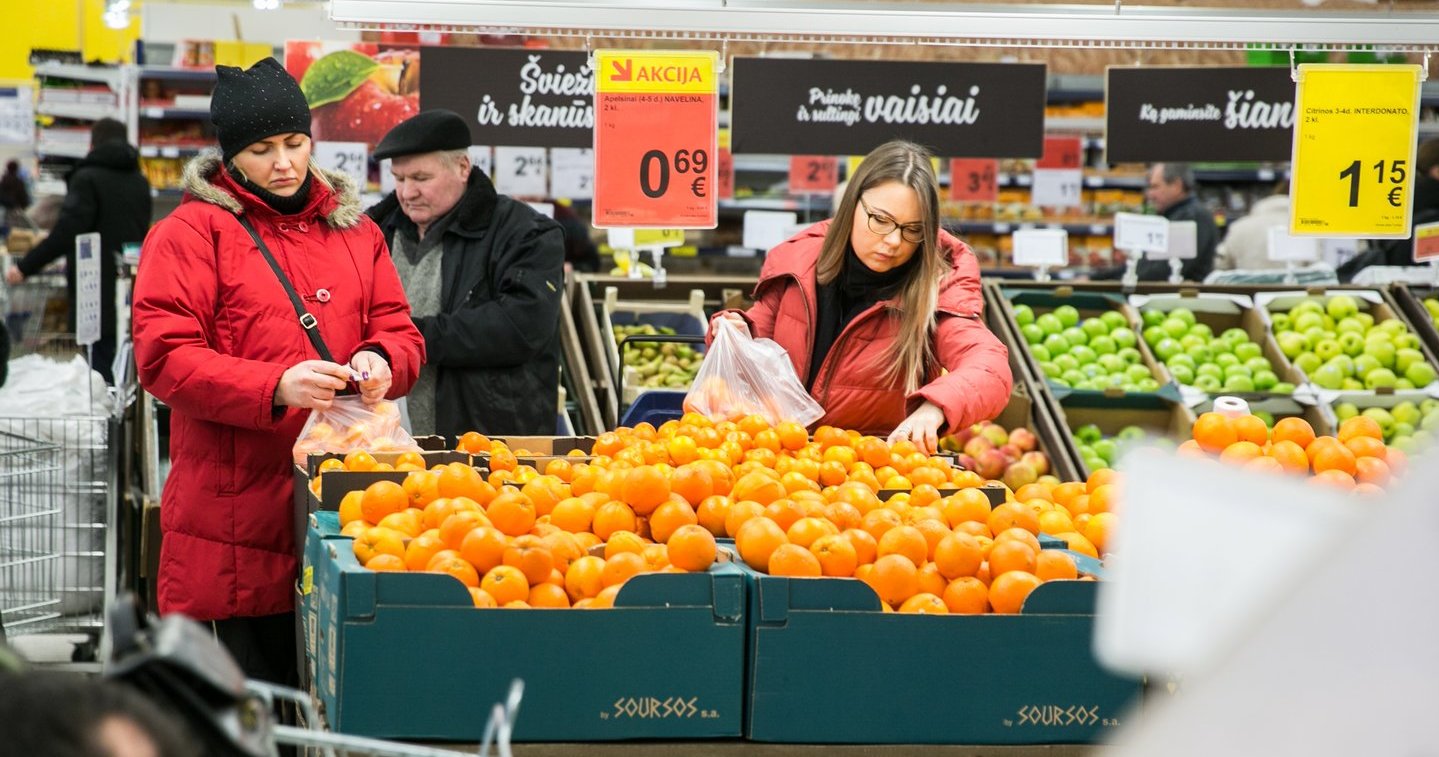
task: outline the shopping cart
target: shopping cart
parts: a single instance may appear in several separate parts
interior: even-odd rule
[[[69,302],[64,274],[43,272],[27,278],[19,284],[8,286],[8,309],[6,313],[6,325],[11,336],[12,346],[11,359],[30,354],[39,354],[63,360],[82,353],[83,349],[77,344],[70,326]]]
[[[60,475],[59,446],[13,433],[0,431],[0,629],[6,638],[45,631],[59,622],[63,601],[56,584],[59,570],[62,514],[55,485]]]

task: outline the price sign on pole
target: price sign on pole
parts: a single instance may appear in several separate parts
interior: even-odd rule
[[[392,171],[392,160],[388,158],[379,161],[380,191],[382,195],[387,195],[396,190],[396,183]]]
[[[1067,232],[1062,229],[1021,229],[1012,234],[1013,248],[1012,258],[1016,266],[1036,266],[1045,267],[1066,265],[1068,261],[1068,247]]]
[[[1305,64],[1298,66],[1297,113],[1293,151],[1290,232],[1296,235],[1336,237],[1401,238],[1409,237],[1413,193],[1422,66],[1411,65],[1343,64]]]
[[[102,319],[101,296],[101,239],[98,231],[79,235],[75,237],[76,257],[76,340],[78,344],[91,345],[100,340]]]
[[[1161,216],[1126,213],[1115,213],[1114,247],[1125,251],[1151,253],[1162,255],[1169,251],[1169,221]]]
[[[544,147],[530,147],[496,146],[495,151],[495,170],[491,175],[497,191],[508,195],[526,197],[542,197],[548,195],[548,154]]]
[[[1415,226],[1414,231],[1414,247],[1413,258],[1416,263],[1425,262],[1433,262],[1439,259],[1439,223],[1429,223]]]
[[[637,51],[605,50],[596,52],[595,137],[596,175],[593,222],[596,227],[714,228],[717,224],[716,176],[718,77],[716,71],[719,54],[713,51]]]
[[[486,145],[472,145],[467,150],[472,166],[479,169],[487,176],[493,177],[493,152],[490,146]]]
[[[838,158],[831,156],[791,156],[789,172],[789,190],[791,194],[815,193],[819,194],[832,193],[838,184],[839,168]]]
[[[553,196],[571,199],[588,199],[593,196],[594,178],[594,159],[592,150],[579,148],[551,148],[551,192]]]
[[[1031,201],[1033,205],[1049,207],[1072,207],[1081,205],[1083,173],[1076,169],[1038,169],[1034,171],[1031,192]]]
[[[316,141],[313,148],[313,158],[319,166],[328,170],[348,175],[354,181],[359,191],[364,191],[368,177],[368,145],[361,142],[338,142]]]
[[[951,159],[950,164],[950,199],[957,202],[991,203],[997,201],[998,179],[998,161],[993,159]]]

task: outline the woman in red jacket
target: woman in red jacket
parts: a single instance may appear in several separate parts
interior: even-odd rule
[[[292,683],[296,672],[293,606],[297,566],[292,521],[292,447],[311,410],[327,408],[352,379],[366,404],[408,392],[424,358],[423,339],[410,320],[408,303],[378,228],[363,214],[356,188],[348,177],[319,170],[310,161],[310,113],[297,83],[271,58],[247,70],[220,66],[210,109],[223,154],[206,153],[188,163],[184,173],[185,198],[178,209],[154,227],[143,246],[133,305],[133,343],[141,385],[171,407],[171,468],[162,495],[162,543],[159,585],[159,609],[210,622],[250,677]],[[320,360],[283,285],[240,220],[248,220],[318,324],[318,331],[336,362]]]
[[[938,220],[938,186],[928,152],[915,144],[894,140],[879,147],[866,157],[849,182],[834,218],[811,227],[769,251],[749,311],[727,311],[719,316],[743,326],[754,336],[772,338],[787,350],[797,374],[827,413],[818,423],[889,437],[892,442],[910,438],[922,451],[935,452],[941,431],[957,429],[996,416],[1006,405],[1013,385],[1005,348],[981,322],[983,306],[977,261],[966,245],[940,228]]]

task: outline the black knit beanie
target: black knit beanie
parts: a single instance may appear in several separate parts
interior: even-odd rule
[[[309,107],[299,85],[274,58],[266,57],[247,70],[228,66],[216,66],[218,80],[211,98],[211,116],[225,162],[249,145],[277,134],[295,132],[311,135],[311,115]]]

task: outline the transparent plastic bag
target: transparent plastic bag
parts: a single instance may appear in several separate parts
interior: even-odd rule
[[[684,402],[684,409],[711,417],[737,420],[749,414],[762,415],[772,426],[788,420],[807,426],[822,417],[825,411],[808,393],[796,374],[785,350],[771,339],[753,339],[729,320],[716,319],[716,333]]]
[[[420,447],[403,427],[399,407],[392,401],[382,401],[373,406],[366,406],[358,395],[337,396],[329,409],[312,411],[293,448],[294,460],[302,464],[308,455],[330,453],[344,454],[361,448],[372,453],[387,452],[420,451]]]

